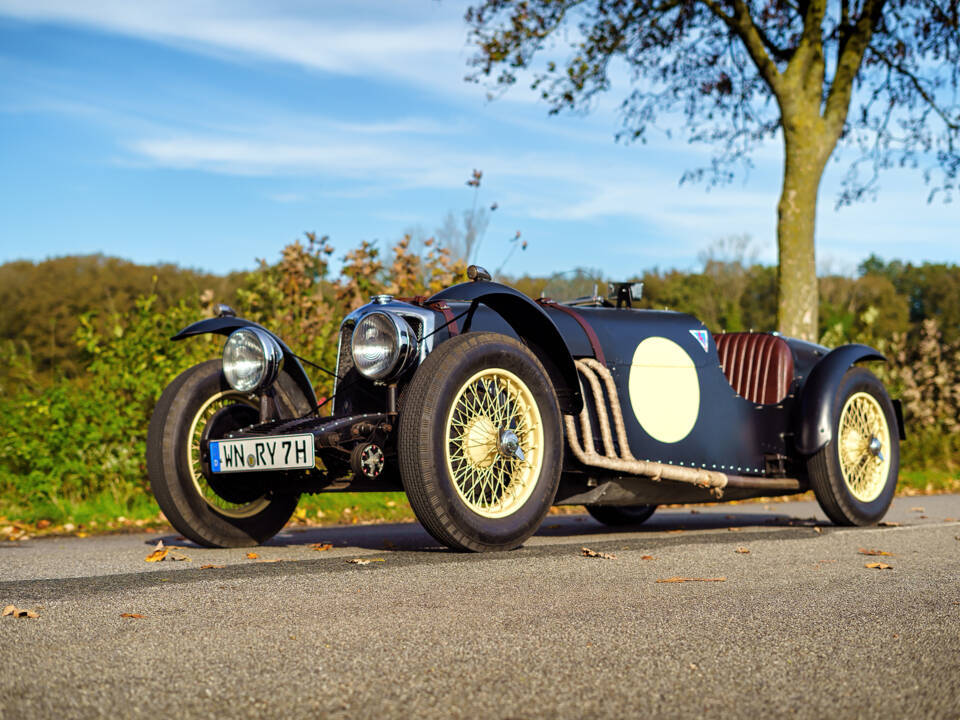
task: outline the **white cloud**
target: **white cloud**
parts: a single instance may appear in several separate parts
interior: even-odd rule
[[[199,50],[245,54],[342,75],[376,75],[401,78],[421,84],[435,80],[462,85],[465,28],[459,15],[441,7],[430,16],[399,18],[386,16],[389,6],[371,6],[371,21],[358,23],[356,7],[349,16],[332,4],[318,4],[312,12],[305,12],[302,4],[231,2],[227,0],[175,0],[143,2],[124,0],[104,0],[94,3],[71,0],[0,0],[0,14],[28,21],[73,24],[164,43],[185,44]]]

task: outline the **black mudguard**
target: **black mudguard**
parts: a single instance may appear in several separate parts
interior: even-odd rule
[[[579,377],[571,354],[557,326],[541,307],[520,292],[495,282],[475,281],[458,284],[441,291],[431,297],[429,301],[462,301],[486,305],[501,316],[538,357],[551,377],[561,411],[568,414],[578,414],[583,406]]]
[[[171,338],[174,342],[189,337],[204,334],[220,334],[226,336],[232,333],[236,329],[244,327],[258,327],[269,333],[278,343],[284,353],[284,361],[283,368],[297,384],[310,404],[315,407],[317,403],[316,396],[311,383],[298,359],[284,342],[272,332],[255,322],[237,317],[217,317],[199,321],[192,324],[183,329]]]
[[[832,410],[833,402],[842,379],[849,368],[856,363],[867,360],[887,361],[885,356],[872,347],[860,344],[852,344],[839,347],[831,351],[818,363],[814,366],[800,391],[799,416],[799,431],[795,438],[796,450],[803,455],[813,455],[833,439],[833,425]]]

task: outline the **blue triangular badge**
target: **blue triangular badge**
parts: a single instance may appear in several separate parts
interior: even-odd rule
[[[688,332],[696,339],[706,353],[708,351],[709,343],[709,338],[707,330],[703,329],[692,329]]]

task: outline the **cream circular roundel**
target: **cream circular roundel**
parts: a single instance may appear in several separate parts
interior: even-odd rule
[[[694,362],[680,345],[664,337],[651,337],[642,341],[637,347],[633,357],[629,378],[629,392],[631,404],[636,417],[645,432],[658,441],[665,443],[675,443],[684,439],[693,428],[698,418],[700,402],[699,380]]]

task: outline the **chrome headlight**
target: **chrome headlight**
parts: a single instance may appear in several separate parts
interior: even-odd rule
[[[408,366],[411,359],[416,355],[417,343],[415,334],[407,321],[391,312],[375,311],[364,316],[357,324],[352,335],[352,353],[355,366],[360,373],[373,380],[384,380],[398,375]]]
[[[223,348],[223,372],[231,387],[239,392],[250,393],[267,387],[275,381],[282,367],[283,353],[276,340],[265,330],[255,327],[246,327],[235,330],[228,338]]]

